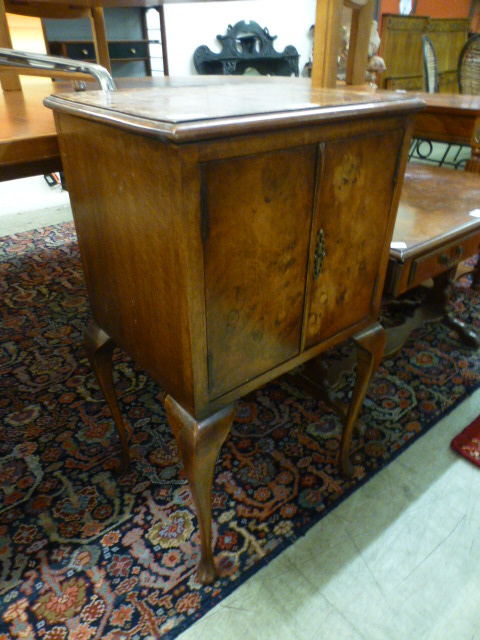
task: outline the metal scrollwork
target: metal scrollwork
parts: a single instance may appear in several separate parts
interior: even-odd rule
[[[458,169],[463,169],[471,153],[469,146],[465,145],[435,142],[425,139],[418,138],[412,138],[411,144],[408,157],[409,161],[421,161],[427,164],[438,166],[449,166]]]
[[[320,229],[317,234],[315,252],[314,256],[313,275],[314,281],[318,278],[322,270],[325,256],[326,256],[325,245],[325,237],[324,233],[322,229]]]

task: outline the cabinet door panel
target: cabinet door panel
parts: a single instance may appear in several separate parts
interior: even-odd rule
[[[204,164],[202,168],[202,203],[206,297],[207,343],[209,358],[209,390],[211,398],[217,397],[294,356],[299,353],[304,306],[306,274],[314,195],[317,151],[314,145]]]
[[[332,142],[325,146],[322,175],[319,186],[315,208],[313,236],[318,241],[317,258],[322,252],[320,244],[324,243],[324,256],[321,270],[317,259],[317,274],[313,275],[314,267],[313,250],[309,273],[310,292],[306,328],[306,347],[312,346],[361,321],[370,315],[373,296],[382,255],[389,250],[389,238],[385,237],[389,226],[394,179],[403,132],[399,130],[347,141]]]

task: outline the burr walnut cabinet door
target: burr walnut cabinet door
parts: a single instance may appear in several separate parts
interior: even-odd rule
[[[377,287],[384,284],[378,282],[379,267],[385,253],[389,251],[389,242],[386,235],[390,228],[391,205],[398,158],[404,130],[399,130],[360,138],[328,143],[324,146],[323,163],[316,201],[312,237],[311,263],[309,269],[309,292],[307,304],[306,335],[306,349],[338,333],[363,321],[372,314],[372,305]]]
[[[297,355],[300,350],[306,276],[316,175],[317,147],[313,145],[206,163],[202,167],[202,230],[204,245],[205,290],[210,398],[215,398]]]

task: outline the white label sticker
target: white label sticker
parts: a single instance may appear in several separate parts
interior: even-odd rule
[[[480,217],[480,209],[475,209],[469,212],[469,214],[470,216],[475,217]]]
[[[390,247],[392,249],[405,249],[407,248],[407,244],[404,242],[391,242]]]

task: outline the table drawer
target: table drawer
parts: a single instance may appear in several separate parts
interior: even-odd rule
[[[65,51],[65,56],[77,60],[96,60],[95,51],[93,41],[92,43],[86,42],[79,42],[77,43],[65,43],[64,47]]]
[[[109,56],[112,61],[119,60],[145,60],[149,54],[147,41],[115,41],[108,43]],[[93,42],[85,41],[79,41],[77,42],[50,42],[50,50],[53,55],[59,55],[71,58],[77,60],[96,60],[95,50]]]
[[[428,254],[412,260],[408,281],[408,289],[415,287],[455,266],[460,262],[465,259],[475,255],[480,251],[480,229],[461,240],[446,246]]]
[[[142,59],[148,57],[148,47],[146,42],[141,42],[135,41],[133,42],[109,42],[109,49],[110,57],[112,60],[119,59],[129,59],[127,60]]]

